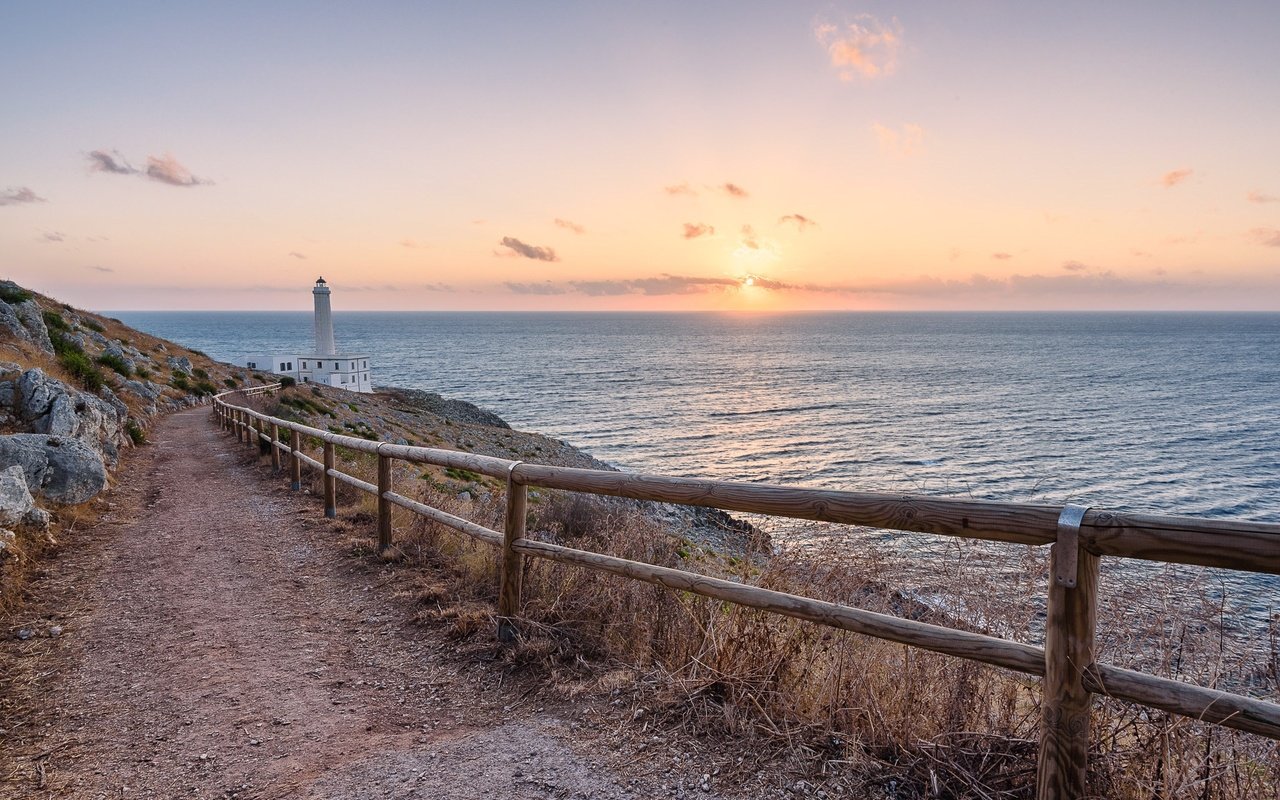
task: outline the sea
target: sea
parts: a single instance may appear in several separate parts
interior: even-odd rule
[[[987,500],[1082,504],[1100,508],[1280,523],[1280,313],[410,313],[336,312],[339,351],[368,354],[374,384],[417,388],[472,402],[496,412],[513,426],[563,439],[626,471],[853,490],[957,496]],[[304,312],[110,312],[127,324],[227,361],[263,352],[298,352],[312,347],[312,316]],[[1263,623],[1270,618],[1280,578],[1235,573],[1213,581]],[[940,537],[912,536],[906,545],[941,557]]]

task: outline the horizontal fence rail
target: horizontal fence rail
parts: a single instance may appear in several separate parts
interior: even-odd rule
[[[445,449],[398,445],[337,434],[265,414],[227,399],[274,393],[280,384],[222,393],[213,398],[217,420],[240,441],[258,445],[277,471],[287,456],[293,489],[299,489],[304,464],[324,479],[326,516],[336,516],[336,480],[377,497],[380,550],[392,547],[391,508],[396,505],[501,550],[498,636],[508,642],[517,636],[523,557],[540,558],[624,577],[975,661],[1042,678],[1042,724],[1037,780],[1038,799],[1084,797],[1091,695],[1102,695],[1280,740],[1280,705],[1097,662],[1092,658],[1100,557],[1120,557],[1280,575],[1280,525],[1120,512],[1081,508],[878,493],[826,490],[647,475],[534,464]],[[1043,648],[975,633],[526,538],[525,525],[528,486],[835,523],[1051,547],[1046,643]],[[394,460],[472,471],[507,482],[506,530],[498,532],[396,493],[390,484]],[[377,456],[379,479],[377,485],[343,473],[335,467],[335,447]],[[323,461],[301,451],[304,435],[323,444]]]

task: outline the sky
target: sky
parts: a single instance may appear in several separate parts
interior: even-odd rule
[[[307,309],[316,276],[330,282],[335,310],[801,310],[1280,309],[1280,3],[728,2],[618,4],[591,2],[24,3],[0,0],[0,276],[92,309]]]

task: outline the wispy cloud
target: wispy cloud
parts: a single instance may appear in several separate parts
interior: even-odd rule
[[[546,296],[567,294],[573,291],[571,286],[544,281],[535,283],[507,282],[503,284],[510,292],[526,295],[542,295]]]
[[[39,197],[34,191],[26,186],[15,188],[9,188],[0,194],[0,206],[23,204],[27,203],[46,202],[45,198]]]
[[[585,233],[585,227],[577,223],[561,218],[554,218],[554,224],[559,227],[564,228],[580,235]]]
[[[123,175],[135,175],[151,180],[173,186],[188,188],[203,185],[211,185],[212,181],[195,176],[171,155],[155,156],[147,156],[145,169],[134,168],[118,151],[93,150],[88,155],[91,171]]]
[[[41,241],[52,243],[60,243],[66,240],[66,235],[59,231],[50,231],[44,233],[40,238]]]
[[[1194,174],[1194,170],[1190,168],[1181,168],[1165,173],[1160,180],[1161,184],[1166,188],[1171,188],[1184,182]]]
[[[170,155],[167,154],[161,157],[149,156],[147,160],[146,177],[159,182],[178,187],[192,187],[200,185],[210,185],[211,181],[193,176],[189,170]]]
[[[674,196],[697,196],[699,192],[687,182],[683,182],[678,184],[664,186],[664,192],[669,195]]]
[[[781,225],[789,223],[794,223],[799,231],[803,232],[810,227],[820,227],[816,221],[801,214],[790,214],[779,217],[778,224]]]
[[[752,225],[743,225],[741,229],[741,237],[740,242],[743,246],[752,250],[756,250],[760,249],[760,241]]]
[[[301,260],[306,260],[307,256],[301,252],[295,251],[290,251],[287,255],[294,258]]]
[[[1255,228],[1250,231],[1250,236],[1258,243],[1270,247],[1280,247],[1280,229],[1270,228]]]
[[[90,162],[90,170],[95,171],[126,175],[137,174],[138,170],[129,165],[122,155],[115,151],[109,152],[102,150],[93,150],[88,155]]]
[[[869,15],[860,15],[853,22],[843,26],[826,23],[818,25],[814,31],[815,38],[826,49],[830,62],[842,80],[851,81],[858,78],[873,79],[891,75],[897,68],[898,58],[902,45],[902,27],[896,19],[884,23]]]
[[[1266,194],[1258,190],[1254,190],[1247,193],[1246,198],[1248,202],[1259,204],[1263,204],[1280,202],[1280,197]]]
[[[1070,272],[1081,272],[1086,271],[1089,269],[1088,265],[1078,261],[1072,260],[1065,262],[1061,265],[1063,270]]]
[[[575,294],[597,297],[619,296],[636,294],[650,296],[684,295],[735,289],[742,285],[742,281],[734,278],[685,276],[669,274],[661,274],[653,277],[603,280],[586,280],[555,282],[549,281],[528,283],[508,282],[503,285],[510,291],[519,294],[545,296]]]
[[[426,245],[413,239],[406,238],[398,242],[399,246],[409,249],[417,249],[425,247]]]
[[[683,238],[688,239],[693,239],[714,234],[715,230],[714,226],[704,223],[683,223]]]
[[[112,268],[98,265],[91,265],[87,267],[88,269],[103,273],[113,273],[116,271]]]
[[[991,255],[991,259],[1000,260],[1008,260],[1013,258],[1012,254],[1005,252],[996,252]]]
[[[552,248],[527,244],[516,238],[508,236],[501,240],[500,245],[507,248],[515,254],[530,259],[551,262],[559,261],[558,257]]]
[[[730,196],[738,198],[744,198],[749,196],[749,192],[741,186],[731,182],[727,182],[718,187],[719,189]]]
[[[923,146],[924,132],[921,126],[910,123],[903,124],[900,131],[876,122],[871,127],[877,138],[882,151],[892,156],[904,158],[913,156],[921,152]]]

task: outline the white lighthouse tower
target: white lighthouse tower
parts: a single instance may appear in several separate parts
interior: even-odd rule
[[[367,354],[339,354],[336,349],[331,305],[331,291],[324,278],[320,276],[312,289],[314,308],[314,351],[306,354],[279,354],[248,357],[241,364],[248,368],[290,377],[301,383],[316,383],[356,392],[369,393],[373,391]]]
[[[336,351],[333,328],[330,298],[330,290],[322,276],[317,279],[312,291],[314,302],[314,316],[315,350],[317,355],[335,355]]]

